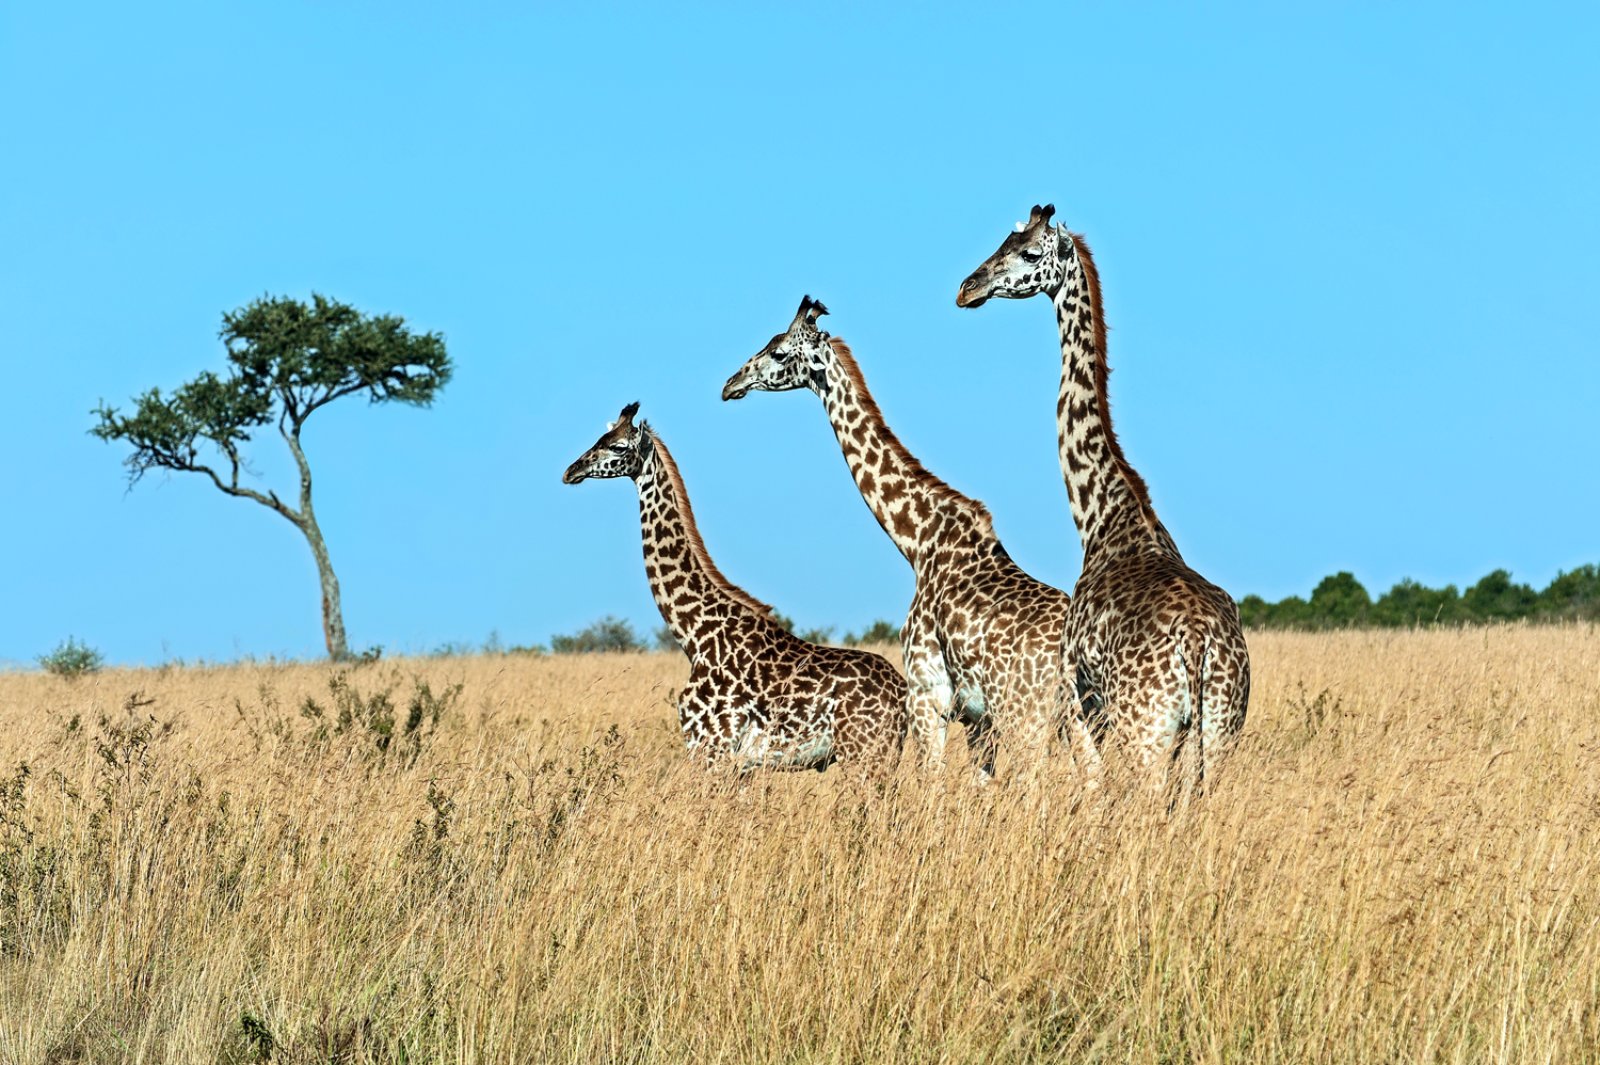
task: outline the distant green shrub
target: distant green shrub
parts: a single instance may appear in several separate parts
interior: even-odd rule
[[[843,639],[844,645],[853,647],[867,644],[898,643],[901,636],[901,629],[890,621],[880,618],[873,622],[859,635],[847,632]]]
[[[492,630],[481,646],[462,640],[446,640],[425,653],[425,657],[436,658],[455,658],[481,655],[489,657],[501,657],[515,655],[541,655],[547,653],[542,645],[506,645],[497,630]]]
[[[803,630],[798,630],[793,620],[785,615],[774,611],[773,618],[784,630],[807,642],[825,644],[831,640],[834,630],[831,626],[814,627]]]
[[[636,635],[630,622],[610,615],[594,622],[576,634],[552,636],[550,643],[552,652],[560,654],[642,651],[647,649],[647,645]]]
[[[104,659],[99,651],[70,636],[50,652],[37,658],[38,663],[47,673],[68,678],[75,678],[98,671],[104,666]]]
[[[775,611],[772,616],[774,621],[786,631],[808,642],[824,644],[831,639],[834,631],[832,627],[818,627],[797,631],[793,620]],[[663,625],[654,629],[652,634],[655,649],[664,652],[681,652],[681,646],[669,626]]]

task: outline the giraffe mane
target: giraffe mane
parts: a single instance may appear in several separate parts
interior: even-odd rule
[[[934,502],[951,504],[969,510],[988,533],[993,533],[992,517],[986,505],[961,493],[926,469],[918,459],[906,448],[889,426],[867,384],[860,366],[846,342],[838,336],[828,336],[828,342],[834,351],[844,372],[852,382],[861,405],[874,420],[883,427],[883,445],[896,453],[919,486],[926,490]]]
[[[714,563],[702,540],[685,485],[677,464],[664,442],[646,422],[641,427],[649,438],[661,464],[675,497],[690,553],[710,581],[730,598],[763,618],[773,620],[773,607],[752,596],[727,578]]]
[[[1107,355],[1107,330],[1103,309],[1100,279],[1091,249],[1082,234],[1066,231],[1076,250],[1077,257],[1082,268],[1090,300],[1094,326],[1093,341],[1095,349],[1095,389],[1101,405],[1100,414],[1112,459],[1134,492],[1139,505],[1148,512],[1152,507],[1146,483],[1128,461],[1113,428],[1108,387],[1110,371]]]

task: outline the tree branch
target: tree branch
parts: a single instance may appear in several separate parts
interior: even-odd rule
[[[274,491],[269,490],[264,494],[240,485],[239,480],[242,462],[236,448],[230,440],[220,445],[230,460],[230,477],[226,485],[213,470],[200,464],[191,464],[188,469],[209,474],[217,487],[228,494],[253,500],[279,513],[298,526],[303,523],[304,517],[281,502]],[[183,468],[162,462],[163,467],[168,469]]]
[[[304,416],[300,419],[301,425],[310,413],[333,400],[364,391],[371,387],[369,383],[357,381],[342,388],[331,387],[321,396],[307,402],[304,411]]]
[[[280,514],[299,528],[304,522],[303,516],[281,502],[273,491],[264,494],[253,489],[241,486],[237,482],[237,467],[235,467],[232,483],[223,481],[214,469],[202,464],[171,465],[166,463],[159,463],[162,468],[203,473],[210,477],[217,488],[228,495],[252,500]]]

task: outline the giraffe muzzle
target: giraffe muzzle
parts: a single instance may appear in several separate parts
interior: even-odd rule
[[[984,271],[979,271],[971,275],[961,283],[956,299],[957,306],[963,308],[974,308],[982,305],[990,297],[985,290],[987,278]]]
[[[737,400],[743,398],[750,390],[750,386],[743,381],[744,373],[741,371],[729,379],[724,386],[721,396],[724,401]]]

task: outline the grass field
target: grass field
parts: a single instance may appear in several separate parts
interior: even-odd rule
[[[768,776],[742,786],[685,765],[669,703],[685,663],[669,655],[409,659],[343,670],[307,665],[104,672],[72,682],[39,674],[0,674],[0,1062],[420,1062],[1600,1061],[1600,629],[1516,627],[1461,631],[1254,635],[1255,692],[1246,738],[1202,805],[1167,816],[1114,772],[1100,793],[1084,796],[1061,759],[1033,786],[973,787],[959,770],[931,786],[907,766],[881,790],[858,790],[840,773]]]

